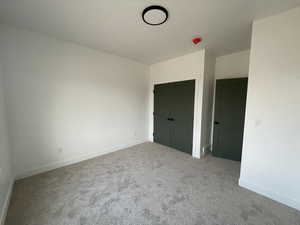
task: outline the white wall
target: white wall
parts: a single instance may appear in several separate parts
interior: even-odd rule
[[[212,133],[212,126],[213,106],[214,96],[215,74],[215,70],[216,58],[208,51],[206,51],[205,54],[204,72],[203,91],[202,111],[201,134],[201,152],[202,154],[206,152],[207,151],[211,150],[212,141],[211,137]]]
[[[219,57],[216,58],[215,75],[216,79],[237,78],[243,77],[247,77],[249,72],[249,64],[250,50],[246,50],[246,51],[237,52],[232,54]]]
[[[159,83],[174,82],[178,81],[185,80],[197,79],[203,76],[204,64],[205,50],[201,50],[196,52],[179,57],[161,62],[154,64],[150,66],[150,71],[151,81],[156,84]]]
[[[13,176],[11,161],[11,154],[10,149],[7,129],[6,124],[6,118],[5,107],[4,96],[3,85],[1,65],[0,66],[0,224],[4,224],[5,212],[8,205],[8,200],[11,189],[12,188]]]
[[[14,159],[13,163],[17,176],[21,177],[101,154],[137,143],[146,141],[148,137],[147,118],[148,114],[146,110],[148,97],[149,67],[131,60],[93,50],[71,43],[58,40],[44,35],[23,30],[19,30],[2,26],[0,30],[0,57],[3,62],[8,106],[8,118]]]
[[[195,93],[194,120],[193,152],[193,157],[200,158],[202,146],[201,145],[201,128],[203,104],[203,93],[207,94],[204,90],[204,70],[206,54],[206,50],[200,50],[200,51],[165,61],[151,65],[150,68],[150,72],[149,105],[149,139],[153,141],[153,89],[155,84],[195,79],[196,81]],[[210,79],[207,77],[208,81]],[[205,142],[203,140],[203,145]],[[206,121],[204,124],[206,125]]]
[[[261,20],[255,21],[253,25],[252,46],[250,60],[250,68],[246,114],[243,151],[240,184],[245,187],[296,208],[300,210],[300,122],[300,17],[300,7],[287,12]]]

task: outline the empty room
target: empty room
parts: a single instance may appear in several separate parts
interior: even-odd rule
[[[201,0],[89,0],[85,1],[57,0],[1,0],[0,5],[0,225],[300,225],[300,0],[235,0],[223,1]]]

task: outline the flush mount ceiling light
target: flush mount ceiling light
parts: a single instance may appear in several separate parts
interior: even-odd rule
[[[159,25],[160,25],[166,22],[168,18],[168,12],[164,7],[157,5],[153,5],[144,9],[142,15],[143,20],[146,24],[154,26]]]

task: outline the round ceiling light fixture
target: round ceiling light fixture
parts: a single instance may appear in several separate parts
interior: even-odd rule
[[[142,16],[143,20],[146,24],[154,26],[163,24],[164,23],[167,21],[169,14],[168,16],[168,12],[164,7],[157,5],[151,5],[143,10]]]

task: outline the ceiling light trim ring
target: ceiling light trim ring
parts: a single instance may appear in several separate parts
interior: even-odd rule
[[[166,8],[163,7],[158,5],[152,5],[147,7],[143,10],[142,17],[143,21],[147,24],[152,26],[156,26],[160,25],[164,23],[168,20],[169,14]],[[152,10],[158,10],[164,13],[165,14],[165,18],[162,22],[158,23],[152,23],[148,22],[145,18],[146,13],[150,12]]]

